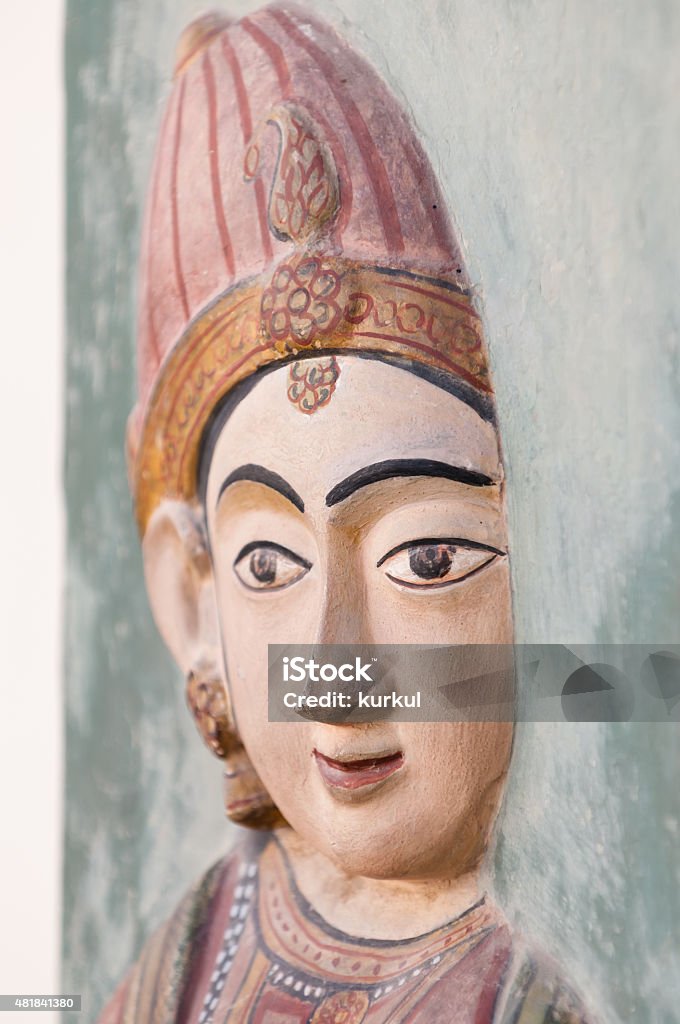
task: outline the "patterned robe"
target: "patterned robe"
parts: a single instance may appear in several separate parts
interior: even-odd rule
[[[522,950],[500,912],[484,898],[454,920],[422,936],[405,940],[358,939],[333,928],[316,913],[296,887],[285,853],[273,835],[252,838],[214,866],[187,895],[168,922],[157,931],[103,1013],[98,1024],[413,1024],[585,1024],[589,1021],[577,997],[556,974],[553,967]]]

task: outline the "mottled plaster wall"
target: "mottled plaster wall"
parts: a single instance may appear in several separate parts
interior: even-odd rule
[[[678,328],[680,293],[677,284],[680,140],[680,6],[676,0],[613,0],[596,6],[584,0],[418,0],[317,0],[308,6],[325,15],[375,64],[412,112],[450,202],[484,309],[493,361],[508,475],[518,640],[554,642],[680,641]],[[168,912],[185,886],[235,837],[221,817],[220,771],[198,744],[183,707],[182,684],[154,632],[146,602],[125,477],[122,434],[133,397],[134,275],[142,201],[160,105],[167,88],[175,39],[184,23],[204,8],[191,0],[70,0],[67,19],[68,149],[68,340],[66,488],[69,512],[66,674],[68,700],[64,990],[84,992],[91,1016],[151,927]],[[508,914],[563,961],[609,1021],[660,1024],[680,1022],[680,730],[675,725],[524,725],[518,731],[513,776],[499,829],[493,883]],[[260,5],[232,0],[227,10],[240,15]]]

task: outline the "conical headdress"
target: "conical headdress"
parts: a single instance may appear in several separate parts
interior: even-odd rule
[[[138,343],[139,396],[128,430],[130,469],[140,531],[162,498],[196,500],[200,439],[216,407],[237,383],[263,367],[312,354],[359,352],[412,364],[455,377],[463,393],[483,408],[491,390],[481,324],[470,297],[465,272],[437,182],[407,117],[374,70],[328,27],[296,9],[269,7],[234,24],[212,14],[191,25],[181,39],[173,87],[163,119],[153,168],[142,243]]]

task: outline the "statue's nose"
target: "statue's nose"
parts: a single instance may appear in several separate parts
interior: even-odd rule
[[[315,651],[315,664],[328,666],[327,671],[314,679],[307,678],[302,699],[295,713],[300,717],[328,724],[365,724],[389,718],[390,714],[382,710],[384,706],[378,698],[388,689],[394,688],[398,671],[398,657],[392,649],[373,644],[335,644],[307,648]],[[327,678],[333,674],[332,682]],[[313,698],[310,706],[309,697]]]

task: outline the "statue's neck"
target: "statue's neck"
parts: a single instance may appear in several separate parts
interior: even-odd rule
[[[294,883],[311,906],[327,923],[348,935],[366,939],[391,940],[408,939],[420,936],[453,921],[481,899],[479,868],[459,875],[452,866],[434,878],[380,879],[349,875],[334,861],[308,845],[290,827],[276,830],[276,839],[286,856]]]

